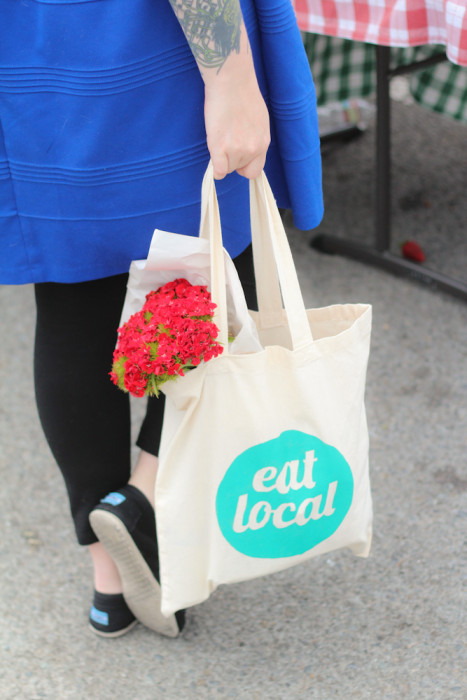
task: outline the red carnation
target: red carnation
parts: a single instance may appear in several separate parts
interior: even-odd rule
[[[218,329],[212,321],[213,313],[216,306],[212,301],[206,286],[192,285],[185,279],[177,279],[148,294],[142,309],[136,313],[118,330],[119,336],[117,346],[113,354],[113,366],[110,375],[112,382],[120,388],[136,396],[153,395],[158,396],[160,386],[169,379],[184,376],[184,372],[222,353],[223,348],[215,339],[218,334]]]

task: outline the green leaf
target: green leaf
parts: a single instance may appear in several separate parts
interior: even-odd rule
[[[118,381],[117,386],[122,390],[128,393],[128,392],[124,384],[125,366],[126,361],[129,359],[125,356],[123,356],[113,363],[113,368],[112,368],[116,375]]]

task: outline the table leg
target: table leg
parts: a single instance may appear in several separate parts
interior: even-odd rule
[[[390,104],[389,83],[392,76],[430,65],[445,59],[442,55],[390,71],[390,47],[376,46],[377,98],[376,155],[376,197],[374,245],[366,245],[350,239],[320,233],[311,240],[310,246],[324,253],[337,254],[378,267],[394,274],[410,278],[427,285],[435,289],[446,292],[467,302],[467,285],[462,282],[403,258],[390,252],[391,232],[390,117]]]
[[[391,170],[390,137],[391,133],[389,80],[390,70],[390,47],[378,46],[376,50],[377,109],[376,132],[376,194],[375,231],[375,250],[382,252],[388,250],[390,246],[391,208]]]

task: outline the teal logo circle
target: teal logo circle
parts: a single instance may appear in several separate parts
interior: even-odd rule
[[[352,471],[342,454],[334,447],[309,434],[294,430],[282,432],[278,437],[245,450],[231,464],[218,488],[216,500],[216,515],[221,532],[230,545],[243,554],[257,558],[278,558],[295,556],[308,551],[332,535],[344,520],[352,502],[354,486]]]

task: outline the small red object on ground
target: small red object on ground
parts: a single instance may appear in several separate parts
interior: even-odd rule
[[[408,240],[402,244],[401,249],[403,256],[408,259],[417,262],[421,263],[425,261],[426,256],[423,250],[420,245],[416,242],[412,240]]]

